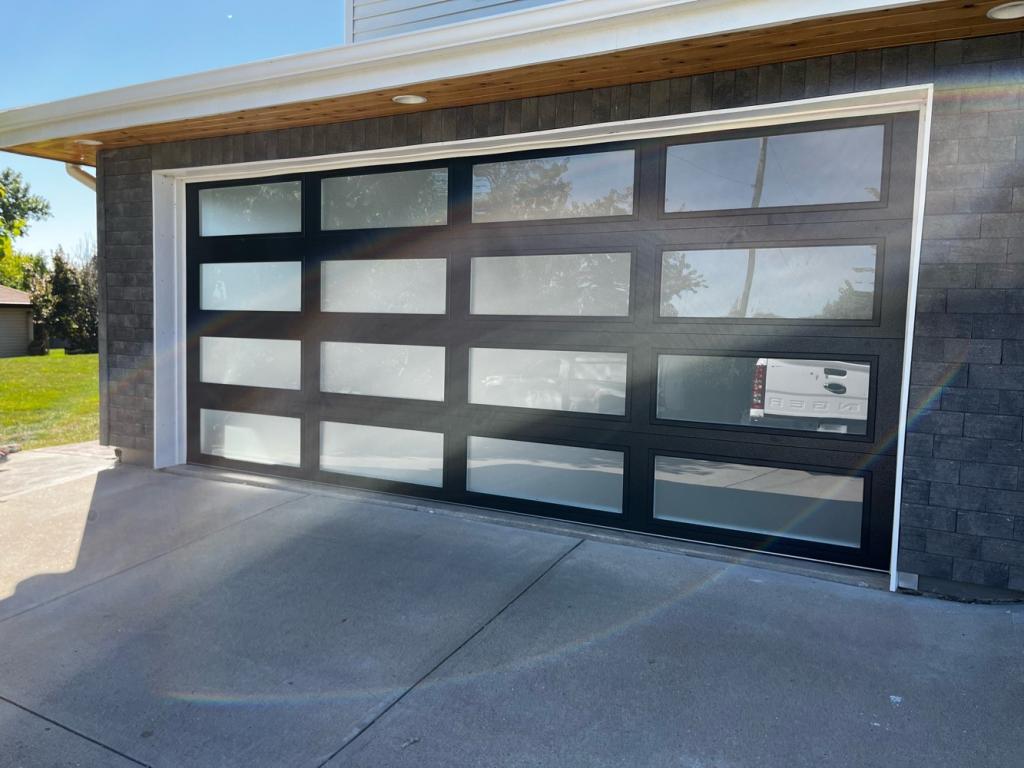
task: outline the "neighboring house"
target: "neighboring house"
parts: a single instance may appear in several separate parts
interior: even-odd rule
[[[161,467],[189,462],[396,492],[888,571],[893,584],[1000,596],[1024,588],[1024,98],[1024,3],[844,0],[572,0],[436,27],[465,3],[376,3],[409,15],[369,22],[373,6],[356,1],[354,44],[0,113],[0,147],[97,168],[101,284],[101,436],[130,459]]]
[[[33,339],[33,326],[30,294],[15,289],[0,285],[0,357],[12,357],[26,355],[28,346]]]

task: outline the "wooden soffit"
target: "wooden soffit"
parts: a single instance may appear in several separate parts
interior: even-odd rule
[[[1006,0],[944,0],[871,12],[819,18],[780,26],[722,34],[476,75],[408,84],[395,89],[271,106],[16,145],[5,149],[12,152],[95,166],[96,148],[75,143],[82,139],[98,141],[107,149],[341,122],[422,111],[665,79],[865,50],[1024,31],[1024,20],[997,21],[987,18],[986,11]],[[406,107],[392,102],[392,96],[410,92],[425,96],[428,104]]]

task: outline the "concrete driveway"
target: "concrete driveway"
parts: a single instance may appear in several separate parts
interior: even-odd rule
[[[384,496],[246,485],[122,466],[0,498],[0,766],[445,766],[683,766],[1005,766],[1018,764],[1024,739],[1024,608],[968,605],[908,596],[735,562],[702,558],[563,526],[532,525],[514,517],[396,503]]]

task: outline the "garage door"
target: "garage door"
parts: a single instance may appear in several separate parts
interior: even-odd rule
[[[901,114],[533,152],[194,185],[187,194],[188,455],[191,462],[396,492],[728,545],[878,568],[888,564],[896,467],[895,458],[911,234],[917,114]]]

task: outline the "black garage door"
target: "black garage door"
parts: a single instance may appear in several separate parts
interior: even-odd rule
[[[513,154],[188,186],[188,458],[193,462],[391,491],[685,538],[879,568],[888,564],[896,467],[895,453],[911,233],[917,115],[905,114]]]

